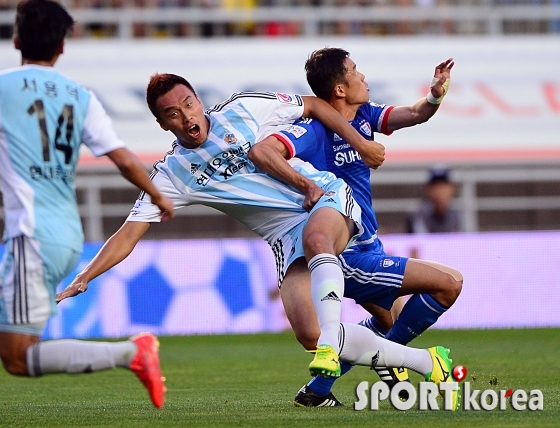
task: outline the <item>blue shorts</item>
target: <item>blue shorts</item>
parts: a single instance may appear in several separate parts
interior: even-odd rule
[[[366,302],[371,302],[389,311],[401,288],[405,269],[408,258],[404,257],[395,257],[354,246],[345,251],[338,257],[345,279],[345,285],[344,296],[353,299],[359,304]]]
[[[72,271],[79,259],[80,254],[70,248],[46,243],[24,236],[18,236],[7,240],[3,259],[0,268],[0,331],[24,334],[40,335],[49,317],[57,313],[55,298],[57,285]]]
[[[277,239],[270,243],[271,248],[275,259],[278,277],[278,286],[280,287],[289,266],[296,260],[305,256],[302,235],[303,237],[303,231],[311,215],[320,208],[327,207],[335,209],[345,216],[353,220],[355,227],[355,234],[350,240],[348,245],[352,245],[355,241],[363,232],[363,228],[361,224],[361,210],[359,206],[353,199],[351,189],[343,180],[337,179],[327,185],[324,189],[326,191],[303,221],[282,235]]]

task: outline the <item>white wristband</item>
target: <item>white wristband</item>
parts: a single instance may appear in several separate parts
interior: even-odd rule
[[[430,86],[430,90],[426,96],[427,101],[431,104],[438,105],[440,104],[447,93],[448,91],[450,80],[449,78],[444,82],[442,86],[443,86],[444,92],[440,97],[436,98],[432,95],[431,90],[432,87],[436,85],[439,81],[439,79],[435,77],[433,77]]]

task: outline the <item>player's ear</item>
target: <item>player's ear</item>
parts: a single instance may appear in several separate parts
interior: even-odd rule
[[[20,42],[18,38],[14,34],[13,40],[14,48],[17,50],[21,50],[20,47]]]
[[[59,46],[57,50],[57,54],[59,55],[63,54],[65,45],[65,41],[63,39]]]
[[[340,83],[336,84],[333,90],[333,95],[337,98],[341,98],[345,97],[346,94],[344,85]]]

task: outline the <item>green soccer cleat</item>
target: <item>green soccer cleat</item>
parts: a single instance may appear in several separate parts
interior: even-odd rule
[[[431,381],[438,385],[442,382],[455,382],[455,381],[452,375],[452,361],[449,357],[449,349],[442,346],[438,346],[427,349],[431,356],[433,364],[432,372],[427,373],[425,377],[426,381]],[[452,392],[452,410],[458,410],[460,403],[460,389]],[[440,391],[440,396],[445,397],[445,391]]]
[[[307,352],[316,353],[313,361],[309,364],[309,369],[312,376],[337,377],[341,376],[341,370],[338,355],[332,346],[328,345],[319,345],[316,350]]]

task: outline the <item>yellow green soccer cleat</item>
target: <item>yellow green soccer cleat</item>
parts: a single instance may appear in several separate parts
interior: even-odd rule
[[[319,345],[316,350],[307,352],[316,353],[313,361],[309,364],[309,369],[312,376],[339,377],[341,373],[341,370],[339,362],[339,356],[331,345]]]
[[[427,349],[431,356],[433,364],[432,372],[427,373],[425,377],[426,381],[431,381],[438,385],[442,382],[455,382],[455,381],[452,375],[452,361],[449,357],[449,349],[442,346],[438,346]],[[460,389],[452,392],[452,410],[457,410],[460,405]],[[445,391],[440,390],[440,394],[443,398],[445,395]]]

